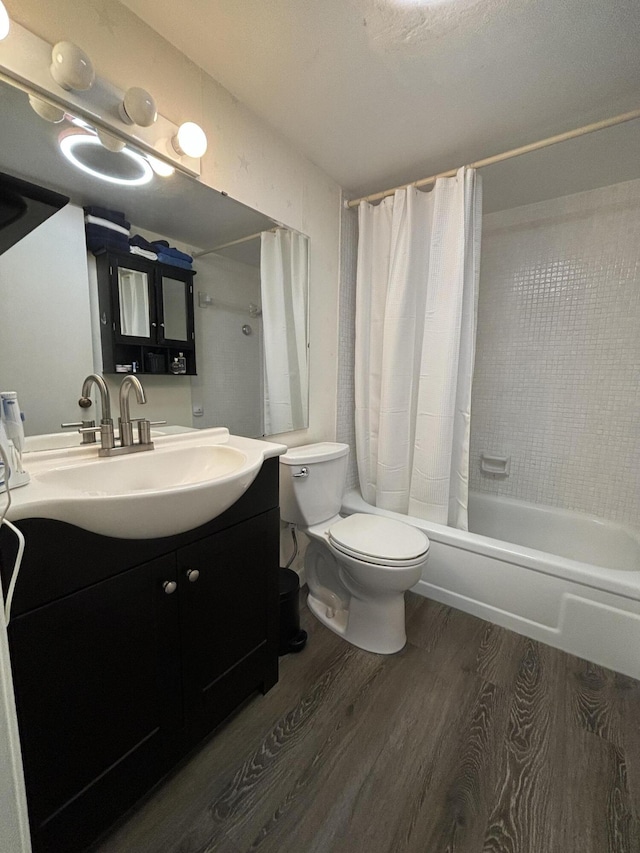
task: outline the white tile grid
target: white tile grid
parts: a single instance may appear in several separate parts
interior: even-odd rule
[[[476,364],[472,401],[471,488],[588,513],[640,527],[640,211],[640,181],[633,181],[489,215],[484,220]],[[507,479],[490,478],[479,471],[481,451],[511,456],[511,473]]]
[[[227,426],[231,432],[258,437],[262,434],[262,319],[249,316],[248,303],[261,304],[259,270],[234,260],[211,254],[199,259],[195,291],[203,291],[220,302],[247,308],[246,312],[229,310],[221,305],[199,307],[196,293],[195,305],[198,375],[192,378],[192,402],[204,407],[204,415],[194,419],[194,425],[200,427]],[[242,331],[243,324],[250,324],[253,333],[247,337]]]
[[[347,477],[347,487],[350,488],[358,484],[355,448],[355,433],[354,420],[355,402],[354,379],[355,341],[355,305],[358,227],[357,210],[343,208],[341,220],[340,256],[339,338],[338,349],[338,396],[336,434],[337,441],[349,444],[351,451]]]
[[[261,377],[262,366],[261,351],[261,318],[253,318],[221,308],[198,310],[207,312],[207,323],[202,326],[204,334],[201,349],[205,352],[203,370],[209,374],[209,380],[201,385],[200,396],[205,415],[197,420],[197,426],[226,426],[233,433],[257,437],[262,436]],[[243,335],[242,326],[246,323],[251,325],[253,332],[250,336]]]

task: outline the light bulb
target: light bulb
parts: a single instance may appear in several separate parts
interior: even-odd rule
[[[144,127],[150,126],[157,120],[157,110],[155,102],[152,96],[145,90],[139,87],[131,87],[127,91],[122,102],[119,107],[119,113],[121,118],[128,124],[135,124]]]
[[[29,98],[29,102],[33,110],[42,118],[54,124],[62,122],[65,116],[64,110],[30,93]]]
[[[154,172],[159,176],[164,177],[168,177],[174,174],[175,170],[173,167],[164,161],[151,155],[147,155],[147,158]]]
[[[94,69],[90,59],[78,46],[68,41],[62,41],[55,44],[52,50],[52,62],[50,68],[51,77],[65,90],[74,90],[81,91],[89,89],[93,84],[95,77]]]
[[[203,156],[207,149],[207,139],[203,130],[195,122],[185,122],[179,128],[177,133],[172,140],[172,144],[176,152],[181,155],[185,155],[194,158],[199,158]]]
[[[7,37],[10,29],[10,21],[8,13],[2,1],[0,0],[0,41]]]
[[[117,137],[101,129],[97,129],[96,132],[97,136],[104,148],[114,153],[122,151],[125,147],[126,143]]]

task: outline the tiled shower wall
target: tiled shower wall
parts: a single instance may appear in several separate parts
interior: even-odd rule
[[[356,486],[358,482],[355,451],[355,426],[354,421],[355,401],[354,378],[355,336],[355,306],[358,227],[358,217],[356,209],[347,209],[343,208],[341,222],[340,249],[339,343],[338,362],[338,394],[336,440],[349,444],[351,451],[347,476],[347,489]]]
[[[471,448],[471,488],[594,514],[640,528],[640,181],[634,181],[488,215],[484,218],[476,367],[473,394]],[[353,367],[357,225],[353,211],[345,211],[343,218],[337,439],[355,447],[353,433]],[[511,471],[508,478],[493,478],[480,473],[480,452],[511,456]],[[358,483],[352,454],[349,485]]]
[[[633,181],[485,216],[483,227],[477,349],[472,405],[471,488],[588,513],[640,527],[640,181]],[[507,478],[493,478],[480,473],[480,452],[511,457],[511,473]]]

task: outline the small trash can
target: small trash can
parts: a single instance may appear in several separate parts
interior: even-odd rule
[[[299,604],[299,578],[295,571],[285,568],[279,568],[280,620],[279,657],[292,652],[296,653],[301,651],[305,646],[307,638],[307,632],[300,629]]]

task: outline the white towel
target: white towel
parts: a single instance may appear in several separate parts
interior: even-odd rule
[[[130,233],[127,229],[108,220],[90,215],[85,215],[85,222],[88,224],[94,224],[122,234],[128,237]]]
[[[130,246],[129,249],[130,253],[141,256],[148,259],[153,260],[157,260],[158,257],[156,253],[146,250],[137,246]]]

